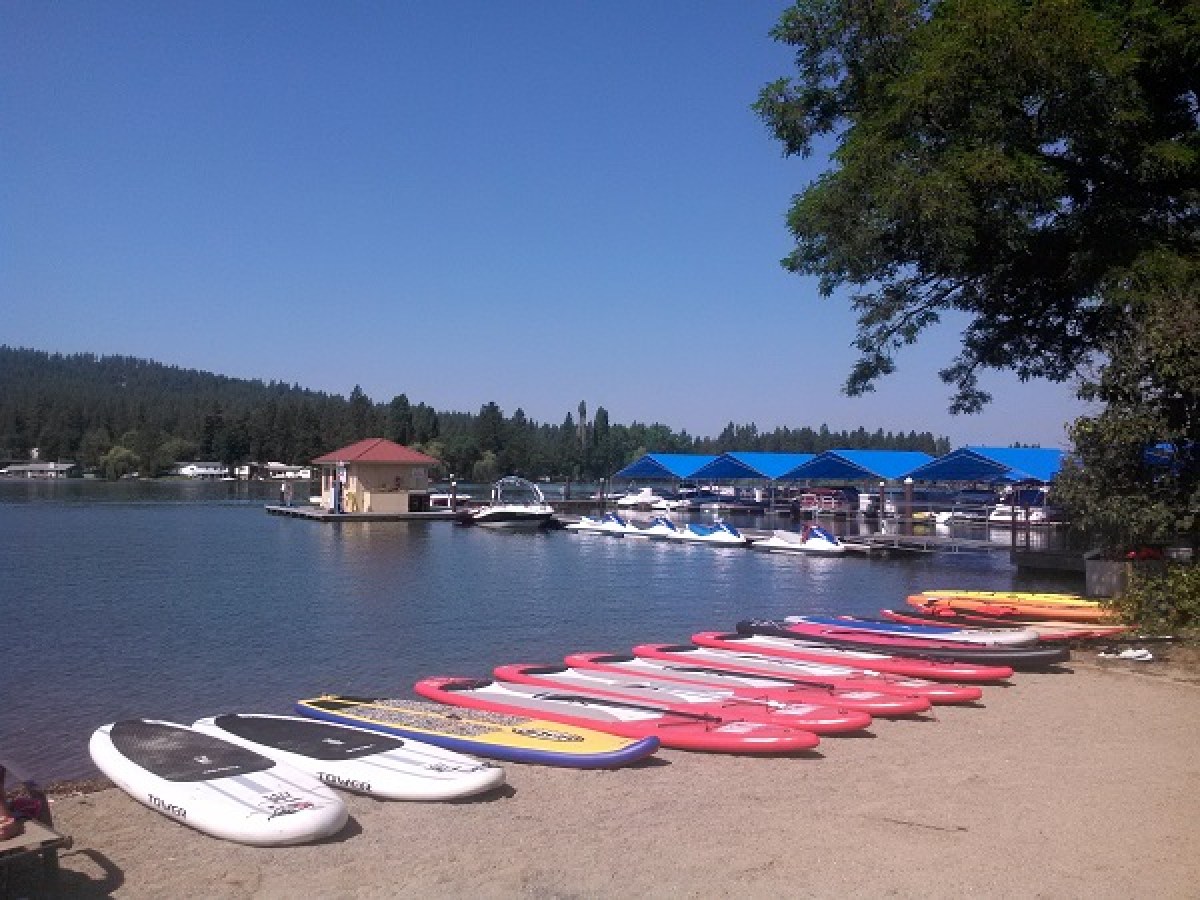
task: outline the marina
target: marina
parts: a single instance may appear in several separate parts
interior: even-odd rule
[[[643,641],[678,641],[715,623],[798,614],[871,614],[931,585],[950,583],[982,589],[1080,590],[1081,577],[1018,571],[1004,553],[925,553],[896,558],[838,559],[623,539],[585,538],[563,531],[518,532],[458,527],[446,520],[358,521],[315,527],[301,520],[263,514],[278,489],[269,483],[90,481],[0,483],[0,561],[6,580],[6,630],[37,646],[38,666],[17,666],[9,676],[0,722],[13,766],[40,782],[95,775],[86,753],[87,735],[100,724],[135,714],[186,722],[232,710],[287,713],[297,698],[335,690],[367,696],[406,696],[418,679],[436,671],[481,675],[515,659],[560,659],[568,652],[618,650]],[[767,531],[762,519],[738,524]]]

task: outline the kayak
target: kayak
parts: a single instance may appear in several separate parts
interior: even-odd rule
[[[812,749],[820,743],[818,736],[809,731],[707,712],[675,710],[661,703],[631,702],[585,695],[575,691],[553,690],[475,678],[433,677],[420,680],[413,689],[422,696],[441,703],[513,715],[535,715],[539,718],[635,738],[656,738],[663,746],[696,751],[752,754],[782,754]]]
[[[980,687],[886,673],[863,668],[773,656],[687,644],[646,644],[632,648],[636,658],[661,662],[683,671],[741,673],[797,685],[827,685],[842,690],[864,689],[907,696],[916,695],[926,698],[934,705],[974,702],[983,697]],[[602,653],[586,655],[603,657]],[[614,656],[618,661],[626,657]],[[568,660],[579,660],[577,655]]]
[[[1040,669],[1070,660],[1070,650],[1065,647],[1007,647],[985,646],[961,642],[931,640],[923,638],[864,633],[851,629],[801,623],[792,624],[767,620],[747,620],[738,623],[737,631],[741,633],[794,637],[842,648],[867,650],[896,656],[945,658],[963,662],[1004,665],[1023,670]]]
[[[572,669],[631,679],[638,683],[683,685],[697,689],[717,691],[753,701],[775,704],[806,704],[829,705],[865,712],[878,717],[906,716],[927,711],[932,701],[913,692],[905,694],[877,690],[872,687],[842,687],[814,682],[806,684],[779,678],[718,669],[682,665],[628,655],[621,656],[599,653],[581,653],[568,656],[565,661]]]
[[[991,600],[960,597],[946,598],[922,595],[915,595],[907,598],[907,602],[918,609],[933,608],[946,608],[956,611],[963,611],[980,613],[996,618],[1013,620],[1022,618],[1066,621],[1078,623],[1116,624],[1111,612],[1095,604],[1075,605],[1064,603],[1041,604],[1031,601],[1024,602]]]
[[[1130,627],[1122,625],[1107,626],[1049,620],[1042,621],[1026,619],[1009,620],[992,618],[981,614],[965,612],[959,613],[944,607],[903,610],[882,609],[879,614],[888,620],[902,623],[935,624],[941,622],[972,627],[1027,629],[1038,634],[1040,642],[1084,640],[1114,637],[1129,631]]]
[[[984,665],[955,661],[944,658],[905,658],[871,651],[846,649],[794,637],[718,632],[702,632],[692,635],[692,642],[702,646],[819,662],[853,666],[880,672],[937,680],[960,682],[993,682],[1008,679],[1013,673],[1012,667],[1005,665]]]
[[[749,720],[798,728],[820,735],[859,731],[871,725],[871,713],[836,702],[827,694],[818,702],[795,700],[786,703],[766,700],[711,686],[706,687],[628,673],[576,670],[566,666],[509,665],[497,667],[493,673],[503,681],[572,691],[581,694],[635,702],[648,701],[686,712],[709,712],[721,716],[732,716]]]
[[[591,729],[563,725],[527,716],[501,716],[484,712],[466,714],[429,703],[409,700],[326,695],[296,703],[296,710],[315,719],[350,725],[385,734],[418,740],[455,751],[507,761],[577,768],[613,768],[637,762],[657,752],[660,743],[653,737],[630,739]]]
[[[995,646],[1001,645],[1024,646],[1036,644],[1040,638],[1037,632],[1025,629],[1008,629],[956,628],[945,625],[902,623],[889,622],[845,616],[788,616],[783,620],[790,624],[814,624],[858,630],[866,633],[918,637],[935,640],[972,643]]]

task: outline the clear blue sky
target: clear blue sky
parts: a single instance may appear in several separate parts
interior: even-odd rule
[[[1070,387],[987,377],[998,400],[980,417],[948,416],[948,390],[935,376],[957,350],[957,328],[947,325],[901,356],[899,373],[866,398],[847,398],[838,391],[852,363],[853,316],[845,300],[818,298],[815,282],[785,273],[778,264],[791,245],[783,220],[790,198],[824,167],[825,159],[789,160],[749,108],[762,84],[791,70],[790,54],[766,36],[784,2],[566,0],[465,2],[55,2],[6,0],[0,20],[0,342],[50,351],[133,355],[234,376],[273,379],[345,395],[357,383],[377,402],[401,393],[439,409],[475,411],[487,401],[556,424],[582,400],[619,422],[660,421],[695,434],[715,434],[727,423],[930,431],[961,443],[1065,443],[1064,424],[1082,411]]]

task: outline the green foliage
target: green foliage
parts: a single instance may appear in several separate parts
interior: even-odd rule
[[[864,0],[801,0],[783,14],[772,36],[796,50],[797,74],[765,86],[755,107],[789,154],[809,155],[820,137],[834,138],[833,169],[798,194],[787,219],[797,245],[783,264],[796,273],[818,276],[824,294],[849,285],[858,315],[857,360],[845,385],[850,394],[869,391],[878,378],[895,370],[895,354],[950,310],[969,316],[958,358],[940,374],[955,390],[951,409],[975,412],[990,398],[977,386],[980,369],[1012,369],[1022,378],[1064,380],[1136,321],[1137,312],[1113,294],[1116,273],[1129,270],[1157,251],[1194,259],[1200,222],[1200,132],[1197,127],[1195,74],[1200,53],[1200,5],[1168,0]]]
[[[780,428],[761,434],[755,425],[730,425],[716,438],[694,438],[660,423],[615,424],[604,407],[597,406],[591,423],[567,413],[561,426],[533,421],[519,408],[509,417],[493,401],[483,405],[478,413],[439,412],[400,393],[387,404],[376,404],[357,386],[348,399],[279,384],[233,379],[124,357],[62,356],[0,346],[0,458],[25,459],[33,446],[43,448],[43,458],[74,459],[113,478],[138,470],[144,476],[168,472],[171,465],[189,458],[235,465],[249,461],[303,464],[350,441],[382,434],[443,460],[443,474],[455,473],[459,479],[508,474],[595,479],[608,476],[646,452],[720,453],[727,450],[817,452],[835,447],[920,450],[938,454],[950,450],[948,441],[926,432],[832,431],[826,427]],[[586,403],[576,409],[586,417]]]
[[[100,471],[106,479],[115,481],[126,475],[137,472],[138,456],[131,450],[120,445],[116,445],[109,449],[100,460]]]
[[[1133,623],[1146,630],[1158,632],[1174,632],[1179,630],[1200,628],[1200,568],[1190,563],[1174,563],[1164,566],[1134,568],[1130,586],[1123,594],[1109,601],[1109,605],[1118,613],[1123,621]]]
[[[1085,398],[1105,404],[1097,414],[1080,418],[1070,429],[1078,463],[1067,468],[1057,482],[1056,497],[1067,509],[1072,523],[1097,538],[1119,558],[1124,550],[1147,544],[1186,543],[1195,548],[1200,541],[1200,352],[1200,262],[1162,251],[1148,256],[1117,276],[1109,294],[1134,311],[1129,329],[1110,337],[1103,346],[1109,361],[1096,376],[1085,381],[1081,393]],[[1147,449],[1157,447],[1158,455],[1147,455]]]

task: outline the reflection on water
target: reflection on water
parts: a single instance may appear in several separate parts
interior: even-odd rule
[[[695,630],[729,628],[740,618],[806,612],[874,612],[930,587],[1079,589],[1078,581],[1037,576],[1019,581],[1005,554],[937,555],[905,560],[831,559],[560,532],[520,533],[457,527],[447,522],[324,524],[265,515],[260,506],[274,500],[273,485],[124,482],[113,485],[75,481],[57,484],[0,484],[0,604],[8,646],[4,703],[0,708],[0,756],[40,780],[93,774],[85,744],[93,727],[121,717],[150,716],[182,721],[228,711],[287,711],[296,699],[325,691],[407,695],[415,679],[432,674],[485,675],[502,662],[554,662],[570,651],[621,651],[643,641],[683,641]]]

